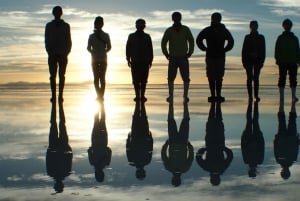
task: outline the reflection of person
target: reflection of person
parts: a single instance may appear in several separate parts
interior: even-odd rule
[[[212,101],[211,105],[207,123],[206,126],[205,147],[198,150],[196,156],[196,160],[200,167],[209,172],[210,172],[210,180],[211,184],[215,186],[220,184],[221,180],[220,177],[229,166],[233,158],[233,151],[225,146],[224,126],[222,118],[221,106],[220,102],[214,103]]]
[[[129,164],[136,167],[136,178],[141,180],[146,177],[146,172],[144,168],[146,165],[150,164],[152,158],[153,144],[153,140],[151,131],[149,130],[149,126],[146,111],[144,102],[137,102],[136,103],[132,121],[131,131],[128,136],[126,143],[126,152]]]
[[[107,53],[111,48],[111,44],[109,34],[105,33],[102,29],[104,22],[103,17],[99,16],[95,18],[94,23],[94,31],[89,37],[88,41],[87,50],[91,53],[92,61],[92,67],[94,79],[94,87],[97,94],[97,96],[99,100],[103,100],[104,95],[105,91],[105,87],[106,83],[105,79],[107,67]],[[100,85],[102,86],[99,86],[99,80],[100,81]]]
[[[46,24],[45,31],[45,47],[48,54],[48,61],[50,76],[50,85],[52,98],[49,100],[56,101],[56,79],[57,71],[58,69],[59,81],[59,95],[58,97],[59,101],[63,101],[63,93],[65,82],[65,74],[68,61],[67,57],[71,50],[72,43],[71,38],[70,27],[68,23],[61,19],[63,12],[62,8],[59,6],[55,6],[52,11],[55,19],[50,22]]]
[[[55,191],[58,193],[64,192],[63,191],[64,186],[63,181],[66,177],[70,175],[72,167],[72,160],[73,156],[72,149],[68,143],[68,136],[65,124],[65,117],[62,103],[59,104],[59,115],[60,119],[59,124],[59,128],[58,130],[56,119],[56,105],[53,101],[52,105],[51,116],[51,123],[49,135],[49,144],[46,155],[46,162],[47,174],[51,177],[53,177],[55,181],[54,186]]]
[[[293,24],[291,20],[285,19],[282,24],[284,30],[282,34],[278,36],[275,46],[275,57],[276,63],[279,68],[279,77],[278,84],[280,96],[280,101],[283,102],[284,98],[284,90],[286,83],[286,78],[288,72],[289,78],[291,91],[292,95],[292,101],[298,102],[298,98],[296,96],[297,78],[298,64],[300,64],[300,54],[299,43],[298,39],[291,30]]]
[[[299,143],[299,134],[297,133],[297,129],[296,120],[297,116],[295,106],[295,102],[293,102],[292,105],[291,110],[289,114],[288,127],[286,125],[285,112],[283,111],[279,111],[277,115],[278,119],[278,132],[275,136],[274,143],[274,155],[277,162],[282,168],[281,172],[281,176],[284,180],[289,178],[291,173],[289,169],[292,165],[297,159],[298,153],[299,147],[298,149]]]
[[[139,100],[146,101],[145,94],[146,86],[149,72],[149,68],[151,68],[153,57],[153,50],[152,41],[150,35],[144,32],[146,22],[142,19],[138,19],[136,22],[136,32],[130,34],[127,41],[126,48],[126,57],[128,65],[131,69],[132,78],[136,96],[134,100]]]
[[[257,171],[256,169],[258,164],[262,164],[264,159],[265,144],[263,134],[260,128],[258,119],[259,115],[258,106],[258,102],[255,102],[254,105],[253,120],[252,117],[252,101],[248,101],[247,116],[247,120],[246,127],[242,134],[241,139],[241,146],[243,159],[245,164],[248,164],[249,168],[248,172],[248,176],[254,178],[256,177]]]
[[[242,50],[242,59],[243,67],[245,68],[247,76],[247,82],[246,82],[249,100],[253,100],[252,91],[253,93],[252,86],[252,82],[254,82],[254,96],[256,100],[256,101],[260,101],[260,99],[258,95],[259,93],[259,78],[261,69],[263,66],[265,59],[265,39],[263,35],[258,33],[257,28],[258,30],[258,22],[256,21],[251,21],[249,26],[250,28],[250,34],[247,34],[244,39]]]
[[[188,139],[189,137],[189,120],[190,120],[189,116],[188,107],[187,103],[184,103],[184,113],[182,121],[178,132],[177,127],[174,117],[174,113],[173,104],[169,104],[168,123],[168,138],[162,148],[161,153],[162,160],[164,164],[166,170],[170,171],[173,175],[172,180],[172,184],[176,187],[181,185],[181,174],[187,172],[190,168],[192,164],[194,156],[193,146],[191,144]]]
[[[164,33],[161,43],[162,52],[169,61],[168,68],[168,78],[169,96],[167,99],[168,103],[173,101],[174,81],[176,77],[177,73],[177,69],[179,68],[182,79],[184,83],[184,101],[188,101],[188,92],[190,80],[189,69],[189,63],[188,58],[193,54],[194,48],[194,39],[192,34],[190,30],[187,26],[181,24],[181,20],[182,16],[180,12],[174,12],[172,15],[173,25],[167,29]],[[168,48],[166,47],[168,43]]]
[[[101,116],[99,120],[99,111],[95,114],[94,119],[94,124],[91,136],[91,147],[89,147],[88,151],[88,155],[90,164],[94,166],[95,172],[95,179],[99,182],[103,182],[104,180],[104,174],[103,169],[110,164],[112,152],[111,150],[108,146],[108,137],[105,118],[105,110],[104,105],[102,102],[100,106],[101,108]]]
[[[234,40],[231,34],[221,22],[222,17],[220,13],[213,13],[211,16],[211,25],[202,30],[198,35],[196,39],[197,46],[203,51],[206,51],[206,71],[208,79],[211,96],[208,99],[209,102],[216,101],[221,101],[221,102],[225,101],[225,98],[221,96],[223,78],[225,71],[225,53],[233,48]],[[206,40],[206,45],[204,44],[204,40]],[[225,46],[226,40],[227,42]]]

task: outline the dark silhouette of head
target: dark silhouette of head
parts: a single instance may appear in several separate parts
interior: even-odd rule
[[[182,18],[182,17],[181,13],[176,11],[177,12],[173,12],[172,15],[172,19],[174,22],[175,23],[180,23],[180,22]]]
[[[99,16],[97,16],[94,21],[94,28],[97,29],[101,29],[103,27],[104,23],[103,17]]]
[[[95,169],[95,178],[97,182],[103,182],[104,180],[104,174],[103,170],[99,168],[100,169]]]
[[[218,186],[221,182],[220,175],[218,174],[210,174],[210,183],[214,186]]]
[[[212,14],[211,17],[211,22],[214,23],[220,23],[222,19],[222,15],[220,13],[216,12]]]
[[[63,13],[62,7],[59,6],[55,6],[52,11],[52,13],[55,18],[56,19],[60,19]]]
[[[144,19],[137,19],[136,22],[136,29],[140,31],[143,31],[146,25],[146,23]]]
[[[146,171],[141,167],[140,167],[136,169],[136,178],[140,180],[143,180],[146,176]]]
[[[289,179],[290,175],[291,175],[290,171],[288,167],[283,167],[280,174],[281,174],[281,177],[285,180]]]
[[[172,181],[172,185],[175,187],[177,187],[181,185],[181,173],[173,173]]]
[[[64,184],[63,184],[62,180],[56,180],[54,184],[54,189],[56,193],[62,193],[64,188]]]
[[[254,20],[252,22],[251,20],[249,26],[252,31],[256,31],[258,28],[258,22]]]
[[[293,25],[292,21],[289,19],[285,19],[282,23],[282,27],[285,29],[283,30],[290,31]]]

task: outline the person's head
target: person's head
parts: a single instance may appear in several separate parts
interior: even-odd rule
[[[258,28],[258,22],[254,20],[252,22],[251,20],[249,26],[251,31],[256,31]]]
[[[176,11],[177,12],[173,12],[172,15],[172,19],[175,24],[180,23],[182,18],[182,17],[181,13]]]
[[[144,30],[144,29],[146,25],[146,23],[144,19],[137,19],[136,22],[136,29],[140,31]]]
[[[105,178],[103,170],[100,168],[99,169],[95,169],[95,178],[97,182],[103,182],[104,180],[104,176]]]
[[[146,176],[146,171],[142,168],[137,168],[136,171],[136,178],[140,180],[143,180]]]
[[[210,182],[213,186],[217,186],[221,183],[221,179],[219,174],[211,174],[210,177]]]
[[[220,13],[216,12],[212,14],[211,17],[211,22],[215,24],[220,23],[222,19],[222,17]]]
[[[94,21],[94,28],[97,29],[101,29],[102,28],[104,24],[103,17],[99,16],[97,16]]]
[[[282,23],[282,27],[285,29],[283,30],[290,31],[293,25],[292,21],[289,19],[285,19]]]
[[[175,187],[177,187],[181,185],[181,174],[179,173],[173,173],[172,181],[172,185]]]
[[[52,9],[52,13],[55,18],[56,19],[60,19],[63,13],[63,11],[61,7],[60,6],[56,6]]]

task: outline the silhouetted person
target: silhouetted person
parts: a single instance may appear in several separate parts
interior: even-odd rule
[[[222,175],[229,166],[233,158],[233,153],[230,149],[225,146],[225,140],[223,118],[222,120],[221,102],[213,103],[212,101],[209,113],[208,120],[206,126],[205,147],[199,149],[196,155],[196,160],[200,167],[210,173],[210,180],[211,184],[215,186],[220,184],[221,180],[220,176]]]
[[[249,101],[248,104],[246,118],[247,116],[247,120],[246,127],[242,134],[241,139],[241,147],[243,159],[245,164],[249,165],[248,175],[249,177],[254,178],[256,177],[257,173],[257,165],[262,164],[264,160],[265,144],[263,134],[260,128],[258,119],[259,117],[258,103],[257,100],[254,104],[254,108],[253,117],[252,116],[252,101]]]
[[[173,103],[174,80],[176,79],[177,72],[178,67],[184,84],[184,92],[183,96],[185,102],[189,101],[188,94],[190,79],[189,67],[189,63],[188,58],[193,54],[194,48],[194,39],[192,34],[190,30],[187,26],[181,24],[182,16],[180,12],[173,12],[172,15],[173,25],[165,30],[161,43],[162,52],[169,61],[168,68],[168,80],[169,96],[166,101]]]
[[[54,190],[58,193],[63,192],[64,186],[63,180],[70,175],[72,168],[72,160],[73,156],[72,149],[68,143],[68,136],[65,124],[65,117],[62,103],[59,104],[59,126],[57,126],[56,115],[56,103],[54,102],[52,103],[51,118],[50,123],[51,123],[49,135],[49,144],[46,155],[46,162],[47,174],[55,180],[54,186]]]
[[[110,39],[109,34],[108,34],[102,30],[104,23],[103,17],[99,16],[97,16],[94,21],[94,32],[89,36],[88,41],[87,49],[91,54],[91,58],[92,68],[94,79],[94,86],[97,96],[98,100],[103,100],[105,91],[106,82],[105,77],[106,79],[107,61],[107,54],[111,49],[111,43]]]
[[[231,34],[227,28],[221,22],[222,17],[220,13],[213,13],[211,16],[211,25],[203,29],[198,35],[196,39],[196,44],[201,50],[206,52],[206,72],[209,84],[209,87],[211,95],[208,99],[209,102],[216,101],[221,101],[221,102],[225,101],[225,98],[221,96],[223,78],[225,71],[225,54],[232,49],[234,44],[234,40]],[[205,39],[206,45],[204,42]]]
[[[177,187],[177,186],[181,185],[181,175],[189,170],[192,164],[194,158],[194,154],[193,147],[189,141],[189,122],[190,118],[189,115],[188,106],[186,102],[184,104],[184,112],[180,127],[178,131],[175,119],[174,118],[174,111],[173,104],[169,103],[168,122],[168,138],[162,148],[161,153],[162,160],[164,164],[166,170],[170,171],[173,174],[172,181],[173,186]]]
[[[108,148],[108,135],[106,125],[106,121],[105,108],[103,102],[100,103],[101,110],[101,114],[100,116],[100,111],[97,112],[94,117],[94,124],[93,129],[91,135],[91,147],[89,147],[88,152],[89,161],[92,166],[94,166],[95,172],[95,177],[96,181],[101,182],[105,181],[104,180],[104,173],[103,169],[107,166],[110,165],[112,152],[110,148],[109,146]]]
[[[295,106],[295,102],[292,102],[291,110],[289,114],[288,126],[286,126],[285,112],[283,111],[279,111],[277,115],[278,119],[278,132],[275,136],[274,143],[274,155],[277,162],[282,168],[281,172],[281,176],[284,180],[289,178],[291,174],[289,169],[292,165],[297,159],[298,153],[299,147],[298,149],[299,143],[299,135],[297,132],[297,127],[296,120],[297,116]]]
[[[280,102],[283,102],[284,98],[284,89],[285,89],[287,73],[289,74],[289,79],[292,96],[292,101],[296,102],[299,100],[296,96],[297,78],[298,66],[300,63],[300,54],[299,43],[298,39],[291,30],[293,24],[291,20],[285,19],[282,24],[284,30],[282,34],[278,36],[275,46],[275,57],[276,63],[279,68],[279,77],[278,84],[280,96]]]
[[[50,100],[53,102],[56,101],[56,76],[58,70],[59,80],[59,95],[58,97],[59,101],[63,101],[63,93],[65,82],[65,74],[68,61],[68,54],[70,53],[72,45],[70,27],[68,23],[61,19],[63,12],[62,8],[59,6],[55,6],[52,11],[54,18],[51,22],[47,23],[45,29],[45,47],[48,54],[48,61],[50,77],[50,82],[51,94],[52,96]]]
[[[144,30],[146,26],[146,23],[144,19],[137,19],[136,22],[136,32],[132,33],[128,37],[126,48],[126,58],[129,66],[131,70],[132,79],[136,96],[134,100],[140,100],[145,101],[147,100],[145,96],[146,85],[148,80],[149,70],[151,68],[153,59],[153,51],[152,40],[149,34],[145,33]]]
[[[136,178],[142,180],[146,177],[146,172],[144,168],[146,165],[150,164],[152,158],[153,146],[153,140],[151,131],[149,130],[149,126],[146,111],[144,102],[136,101],[135,110],[133,115],[131,128],[131,132],[129,132],[128,137],[126,143],[126,152],[128,161],[130,165],[136,167]]]
[[[256,21],[251,21],[249,26],[250,30],[250,34],[247,34],[244,39],[242,50],[242,59],[243,67],[245,68],[247,76],[246,87],[247,85],[248,96],[249,100],[253,100],[253,91],[252,82],[254,82],[254,96],[256,100],[256,101],[260,101],[259,95],[259,80],[260,72],[264,64],[265,59],[266,55],[265,39],[263,35],[258,33],[258,22]]]

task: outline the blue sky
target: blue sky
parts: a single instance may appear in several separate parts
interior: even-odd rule
[[[253,0],[249,1],[235,0],[189,0],[185,1],[179,0],[113,0],[109,1],[97,0],[88,0],[84,1],[78,0],[55,1],[39,0],[16,0],[12,1],[0,0],[0,78],[0,83],[23,81],[40,82],[48,82],[47,56],[44,47],[44,25],[52,19],[51,10],[54,5],[62,5],[64,12],[63,18],[71,25],[73,47],[69,58],[68,75],[75,80],[87,80],[91,78],[90,63],[90,56],[86,50],[87,37],[92,31],[94,18],[99,15],[103,16],[105,21],[104,30],[109,33],[112,41],[112,49],[109,55],[109,64],[114,67],[114,72],[119,74],[114,76],[110,74],[110,81],[115,77],[119,78],[123,72],[127,71],[124,53],[125,44],[129,33],[135,31],[134,23],[137,18],[144,18],[147,23],[146,32],[152,36],[155,52],[155,63],[159,66],[165,65],[160,48],[160,41],[164,30],[173,23],[170,16],[173,11],[181,11],[183,15],[182,23],[190,27],[195,38],[200,30],[209,25],[211,13],[217,11],[223,14],[223,22],[231,32],[235,40],[235,47],[227,56],[239,56],[244,36],[249,32],[248,25],[250,20],[258,20],[260,32],[265,35],[267,44],[267,55],[272,58],[275,40],[282,31],[281,25],[282,19],[289,18],[294,22],[293,32],[298,36],[300,32],[300,0]],[[196,46],[194,55],[204,55]]]

